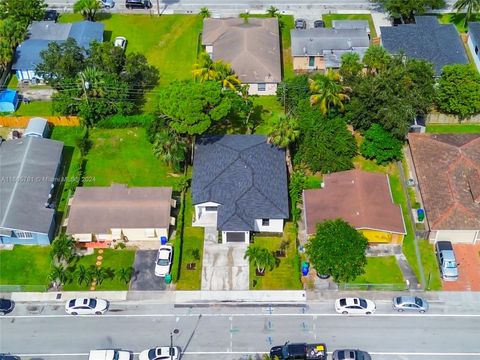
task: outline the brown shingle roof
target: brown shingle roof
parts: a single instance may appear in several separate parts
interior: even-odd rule
[[[478,178],[480,169],[480,134],[415,134],[411,133],[408,137],[418,181],[430,227],[433,230],[473,230],[480,229],[480,203],[475,201],[480,191],[480,182]]]
[[[242,83],[277,83],[281,81],[281,66],[279,28],[277,18],[250,18],[247,23],[242,18],[236,18],[218,19],[208,18],[204,20],[202,39],[202,45],[213,45],[213,60],[221,60],[230,64]]]
[[[172,188],[166,187],[134,187],[130,188],[125,185],[116,184],[109,187],[78,187],[75,192],[69,214],[67,229],[68,234],[104,234],[109,233],[111,228],[169,228],[170,218]]]
[[[317,224],[325,220],[330,220],[342,218],[357,229],[373,229],[395,233],[406,234],[401,210],[398,205],[393,204],[389,186],[388,175],[377,173],[371,173],[358,170],[350,170],[324,175],[324,189],[304,190],[304,203],[307,231],[309,235],[315,233]]]

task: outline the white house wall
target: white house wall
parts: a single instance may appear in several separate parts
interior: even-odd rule
[[[470,50],[476,66],[477,69],[480,73],[480,44],[475,44],[473,38],[470,36],[469,35],[468,42],[468,46]],[[475,52],[475,48],[477,45],[478,49],[477,53]]]
[[[266,83],[265,91],[259,91],[258,88],[258,84],[256,83],[250,83],[249,86],[249,92],[248,90],[249,95],[276,95],[277,89],[277,83]]]
[[[438,230],[431,233],[430,240],[431,242],[442,241],[450,241],[453,243],[474,243],[477,237],[480,230]]]
[[[259,232],[267,232],[282,233],[283,231],[284,220],[282,219],[269,219],[269,225],[267,226],[263,226],[262,223],[262,219],[255,219],[254,226],[254,231]]]
[[[232,232],[239,233],[244,233],[245,237],[245,243],[247,243],[248,244],[250,240],[250,232],[246,231],[246,232],[227,231],[222,231],[222,243],[225,244],[227,243],[227,233],[234,233]],[[230,242],[229,244],[236,243],[234,242]]]
[[[129,242],[138,241],[152,241],[159,242],[159,239],[163,236],[168,237],[168,230],[164,228],[147,229],[143,228],[139,228],[137,229],[122,229],[123,236],[127,238]],[[154,229],[153,236],[149,236],[152,232]]]

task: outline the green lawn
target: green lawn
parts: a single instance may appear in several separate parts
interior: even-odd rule
[[[21,116],[49,116],[53,115],[52,102],[50,101],[33,101],[27,104],[20,102],[17,111],[15,111],[14,115]]]
[[[50,272],[51,263],[50,254],[50,246],[26,246],[15,245],[12,251],[4,250],[0,251],[0,285],[40,285],[45,286],[48,282],[48,276]]]
[[[84,186],[108,186],[114,183],[126,184],[130,186],[171,186],[176,187],[182,177],[175,173],[153,155],[152,148],[146,137],[146,132],[144,128],[128,128],[126,129],[91,129],[89,135],[92,145],[86,157],[86,165]]]
[[[191,190],[189,190],[185,197],[184,228],[182,250],[181,259],[179,259],[181,262],[180,274],[179,279],[176,285],[176,289],[181,290],[199,290],[201,287],[202,264],[203,252],[204,228],[200,227],[192,227],[193,206],[191,196]],[[195,262],[196,266],[195,270],[187,270],[187,264]],[[199,259],[194,259],[194,249],[198,249]],[[178,237],[174,240],[177,241]]]
[[[278,101],[276,96],[272,95],[273,96],[257,96],[253,97],[253,101],[255,109],[254,113],[252,116],[253,120],[256,124],[255,133],[258,134],[267,135],[271,131],[272,127],[279,117],[284,116],[284,111],[282,105]]]
[[[135,252],[134,250],[125,249],[121,250],[107,249],[103,249],[103,255],[102,267],[111,269],[115,272],[122,268],[132,267],[134,262]],[[95,290],[116,290],[114,291],[128,290],[128,284],[114,276],[114,279],[105,279],[102,284],[97,286]],[[88,268],[96,263],[98,254],[98,250],[95,250],[95,254],[81,257],[76,260],[71,266],[73,271],[82,265]],[[76,291],[87,290],[90,288],[90,284],[85,284],[79,285],[74,278],[71,282],[63,286],[63,290],[68,291]]]
[[[298,254],[293,224],[289,221],[285,226],[283,236],[270,237],[258,236],[258,233],[254,238],[254,245],[259,247],[266,248],[271,251],[276,251],[280,249],[282,241],[287,241],[288,245],[286,249],[286,257],[279,258],[279,265],[272,270],[267,269],[264,276],[256,276],[256,268],[251,262],[250,267],[250,289],[255,290],[275,290],[288,289],[293,290],[302,288],[300,269],[300,258]]]
[[[387,256],[383,257],[367,257],[367,263],[366,270],[365,274],[356,278],[352,283],[361,284],[399,284],[404,283],[404,279],[400,268],[396,260],[395,256]]]
[[[434,250],[433,244],[431,244],[426,240],[420,240],[418,243],[420,251],[426,279],[427,283],[426,286],[428,290],[442,290],[442,282],[440,276],[437,260],[435,255]]]
[[[454,24],[459,32],[464,33],[468,31],[465,27],[465,18],[466,14],[464,13],[445,13],[443,14],[434,14],[439,18],[439,22],[445,24],[450,24],[448,23]],[[470,20],[471,22],[480,21],[480,14],[474,14]]]
[[[283,78],[286,79],[294,77],[295,75],[293,68],[293,59],[291,53],[291,37],[290,30],[294,28],[294,20],[293,16],[289,15],[281,15],[281,21],[283,22],[283,26],[281,30],[282,45],[283,73]]]
[[[11,74],[10,73],[10,77],[8,81],[6,87],[12,89],[16,89],[18,84],[18,80],[16,76],[17,75]]]
[[[369,22],[371,39],[377,37],[377,35],[373,21],[372,16],[369,14],[323,14],[322,17],[326,27],[332,27],[332,20],[366,20]]]
[[[427,126],[426,131],[430,133],[480,133],[480,124],[432,124]]]

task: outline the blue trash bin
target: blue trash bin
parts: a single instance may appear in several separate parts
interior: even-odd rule
[[[167,241],[167,237],[163,236],[160,238],[161,244],[162,245],[166,245]]]
[[[304,276],[308,275],[309,271],[309,263],[305,261],[303,263],[302,261],[301,270],[303,276]]]

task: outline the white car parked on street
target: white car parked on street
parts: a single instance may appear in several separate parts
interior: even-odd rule
[[[165,277],[168,273],[169,275],[172,262],[173,254],[173,247],[169,244],[165,245],[161,245],[159,249],[155,263],[155,275],[161,277]]]
[[[179,347],[170,347],[158,347],[142,351],[139,356],[139,360],[175,360],[179,359],[180,349]]]
[[[373,314],[376,310],[376,306],[374,302],[370,300],[361,298],[341,298],[336,300],[335,305],[335,309],[337,313],[346,314]]]
[[[75,315],[101,315],[105,313],[108,309],[109,304],[106,300],[94,298],[75,298],[67,301],[65,305],[65,310],[68,314]]]

